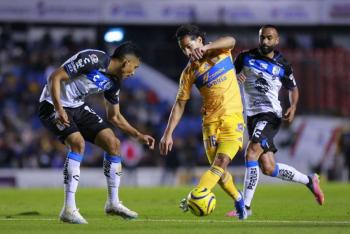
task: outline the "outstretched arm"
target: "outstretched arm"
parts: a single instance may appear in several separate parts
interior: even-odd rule
[[[120,109],[119,104],[112,104],[105,100],[105,104],[107,113],[107,117],[108,121],[112,123],[115,126],[119,128],[124,132],[130,136],[135,138],[140,142],[147,145],[150,149],[154,149],[155,139],[151,136],[144,134],[141,133],[136,129],[129,124],[129,123],[120,112]]]
[[[298,87],[294,87],[293,89],[289,91],[289,96],[290,106],[287,110],[284,115],[284,120],[288,121],[290,124],[293,121],[295,114],[299,97],[299,94]]]
[[[161,139],[160,142],[159,148],[162,155],[167,155],[169,151],[173,150],[172,149],[173,142],[172,135],[175,128],[179,122],[183,114],[187,100],[181,100],[177,99],[172,108],[171,114],[170,114],[167,126]]]

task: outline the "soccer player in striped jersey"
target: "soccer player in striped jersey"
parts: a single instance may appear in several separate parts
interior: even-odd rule
[[[64,205],[60,215],[60,221],[85,225],[87,222],[79,212],[76,206],[75,196],[80,178],[80,164],[83,159],[85,144],[86,140],[102,148],[105,152],[103,165],[107,183],[108,196],[104,211],[108,214],[117,215],[127,218],[135,218],[139,215],[122,204],[119,199],[118,192],[122,170],[120,150],[120,142],[112,130],[94,110],[85,103],[85,97],[97,93],[103,93],[108,120],[114,125],[152,149],[154,148],[154,137],[141,133],[129,124],[120,112],[119,101],[120,83],[125,79],[133,75],[140,62],[140,55],[136,46],[130,42],[126,42],[115,49],[111,57],[102,51],[91,49],[80,51],[69,59],[59,68],[52,73],[48,80],[48,84],[44,88],[40,97],[39,116],[42,123],[66,145],[69,150],[64,167],[64,190],[65,194]]]
[[[234,199],[236,208],[239,214],[239,219],[246,219],[246,214],[242,196],[235,186],[233,180],[232,176],[227,170],[228,165],[242,147],[243,143],[244,119],[243,120],[241,97],[231,55],[231,51],[234,47],[235,43],[235,39],[231,37],[223,37],[216,40],[209,44],[205,44],[205,37],[198,27],[193,25],[183,25],[177,29],[176,36],[179,46],[183,53],[189,58],[189,62],[183,71],[180,78],[178,93],[169,118],[168,123],[160,142],[160,151],[162,155],[166,155],[172,148],[173,142],[172,135],[174,130],[181,118],[186,104],[190,97],[191,88],[194,84],[198,89],[203,99],[203,105],[202,109],[203,119],[203,123],[202,127],[204,144],[208,160],[211,167],[201,177],[197,187],[211,189],[218,183],[225,192]],[[186,210],[186,201],[182,200],[182,207]]]
[[[283,56],[276,48],[279,42],[279,36],[277,28],[272,25],[266,25],[261,28],[259,32],[259,47],[240,53],[237,57],[234,63],[239,80],[243,83],[244,90],[245,108],[247,116],[247,126],[250,141],[248,143],[245,156],[246,162],[246,168],[244,186],[244,197],[248,215],[252,215],[251,208],[251,203],[258,183],[260,167],[262,170],[263,174],[284,180],[303,184],[307,186],[314,195],[317,201],[321,206],[324,202],[324,196],[319,184],[319,179],[317,174],[306,175],[300,172],[293,167],[282,163],[276,163],[274,157],[277,150],[273,140],[279,129],[282,119],[291,124],[294,118],[299,96],[298,88],[293,73],[291,66]],[[278,97],[281,86],[289,90],[290,107],[283,113]],[[228,215],[235,215],[232,212]]]

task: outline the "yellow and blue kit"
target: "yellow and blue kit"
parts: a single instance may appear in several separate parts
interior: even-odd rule
[[[240,92],[238,84],[231,54],[231,50],[217,50],[207,54],[204,58],[199,61],[189,63],[181,74],[177,98],[179,100],[189,100],[192,86],[194,83],[199,91],[203,99],[202,113],[203,115],[203,138],[208,158],[211,164],[217,154],[220,153],[227,155],[232,159],[240,148],[242,148],[243,142],[244,121],[242,113],[243,109]]]

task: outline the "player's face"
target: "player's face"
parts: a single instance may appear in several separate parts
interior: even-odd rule
[[[125,79],[129,77],[134,75],[136,70],[140,65],[140,59],[133,55],[128,55],[124,57],[123,64],[121,68],[121,75],[122,79]]]
[[[259,31],[259,48],[262,53],[265,54],[265,55],[270,53],[275,49],[279,42],[279,37],[277,31],[273,28],[264,28]]]
[[[195,37],[190,36],[186,36],[179,40],[178,43],[180,48],[187,58],[190,58],[191,56],[192,51],[197,48],[203,46],[203,42],[201,37],[193,38]]]

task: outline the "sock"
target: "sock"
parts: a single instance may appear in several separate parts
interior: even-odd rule
[[[104,171],[104,175],[106,176],[108,195],[108,201],[113,204],[117,204],[120,202],[119,199],[118,190],[119,192],[120,178],[122,173],[121,156],[112,156],[105,153],[104,156],[104,161],[103,165]]]
[[[64,191],[65,195],[64,204],[65,207],[73,210],[77,209],[75,199],[75,193],[76,193],[79,182],[80,176],[80,164],[83,158],[83,156],[77,153],[73,152],[69,152],[65,161],[63,175],[64,173]]]
[[[253,198],[258,182],[259,178],[259,166],[257,161],[247,161],[246,163],[246,167],[244,183],[244,192],[243,190],[244,196],[244,202],[247,207],[249,207],[251,206],[251,202]]]
[[[237,201],[238,201],[242,199],[242,197],[238,190],[234,184],[232,175],[227,171],[225,171],[222,177],[218,182],[222,189],[230,196]]]
[[[222,175],[223,175],[224,171],[225,170],[220,167],[214,165],[202,175],[199,182],[198,187],[203,187],[212,190],[214,187],[218,182]]]
[[[309,179],[308,176],[298,171],[294,168],[288,165],[280,163],[276,163],[275,169],[271,176],[279,178],[283,180],[296,182],[300,183],[305,184],[305,185],[309,183]]]

